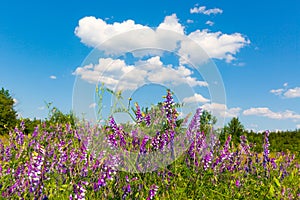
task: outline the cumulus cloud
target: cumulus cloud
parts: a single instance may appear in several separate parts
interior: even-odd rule
[[[300,97],[300,87],[294,87],[296,88],[288,89],[284,94],[284,96],[288,98],[296,98]]]
[[[213,22],[209,20],[208,21],[207,20],[205,24],[211,26],[215,25],[214,24],[214,22]]]
[[[57,77],[53,75],[52,75],[48,78],[53,79],[57,79]]]
[[[121,23],[116,22],[112,24],[107,24],[107,22],[99,18],[98,19],[92,16],[88,16],[83,18],[79,20],[79,24],[75,29],[75,33],[81,40],[81,42],[89,46],[95,47],[107,40],[113,36],[118,34],[132,30],[144,28],[146,28],[145,26],[137,24],[132,20],[128,20]]]
[[[188,36],[191,40],[195,42],[207,53],[210,58],[223,59],[227,60],[225,62],[230,62],[235,59],[234,55],[243,47],[251,42],[239,33],[229,34],[224,34],[221,32],[210,32],[206,29],[204,30],[198,30],[191,32]],[[180,54],[192,59],[193,61],[197,61],[197,57],[201,58],[195,52],[198,47],[192,44],[192,42],[187,40],[182,42],[181,47],[179,51]]]
[[[298,129],[300,129],[300,124],[297,124],[296,127]]]
[[[227,105],[223,104],[216,103],[213,103],[209,104],[204,104],[202,107],[202,109],[209,111],[213,113],[213,115],[222,116],[220,117],[228,118],[237,117],[239,114],[241,110],[242,109],[238,107],[232,108],[228,108]]]
[[[121,22],[115,22],[110,24],[101,19],[93,17],[85,17],[79,20],[79,24],[75,29],[76,36],[80,38],[82,43],[86,44],[88,46],[95,47],[104,51],[109,55],[118,55],[118,53],[131,51],[133,49],[138,49],[142,47],[159,47],[167,51],[183,53],[185,58],[194,57],[202,58],[191,44],[193,42],[200,46],[211,58],[219,59],[223,59],[229,62],[235,59],[235,54],[246,45],[251,42],[240,33],[226,34],[219,32],[210,32],[207,30],[196,30],[188,34],[185,31],[185,27],[179,21],[175,13],[169,16],[166,16],[163,22],[159,24],[157,28],[153,29],[148,26],[135,23],[133,20],[128,20]],[[169,34],[171,30],[174,34]],[[112,41],[108,39],[113,38]]]
[[[223,10],[219,8],[207,9],[206,10],[206,6],[198,6],[200,7],[195,7],[190,9],[190,13],[193,14],[202,14],[206,15],[217,14],[222,14],[223,12]]]
[[[206,103],[210,101],[210,100],[204,97],[200,94],[195,93],[193,96],[184,98],[183,101],[185,103]]]
[[[164,65],[161,60],[159,56],[155,56],[148,59],[136,62],[135,65],[127,65],[124,60],[119,59],[105,58],[100,58],[98,64],[95,65],[91,64],[82,67],[78,67],[73,74],[81,77],[81,79],[85,80],[91,83],[97,83],[101,82],[105,83],[107,87],[111,89],[115,89],[117,87],[118,90],[133,90],[147,83],[155,83],[170,86],[170,85],[174,86],[182,84],[188,84],[192,87],[197,86],[206,87],[208,86],[207,82],[198,80],[194,77],[192,77],[193,72],[184,66],[174,67],[171,65]]]
[[[184,33],[184,26],[181,24],[180,24],[178,19],[176,15],[177,14],[173,14],[169,16],[167,16],[165,17],[164,22],[159,25],[157,29],[159,30],[160,29],[170,30],[178,33],[183,35]]]
[[[177,48],[178,37],[181,35],[184,35],[184,26],[180,24],[176,14],[169,15],[171,16],[166,16],[164,20],[155,30],[148,26],[136,24],[134,20],[127,20],[120,23],[116,22],[110,24],[103,20],[98,18],[92,17],[85,17],[79,20],[79,24],[75,29],[75,34],[80,38],[82,43],[86,44],[88,46],[95,47],[101,50],[104,50],[106,54],[111,55],[118,55],[119,53],[131,51],[133,49],[138,49],[142,47],[154,47],[159,45],[163,49],[171,51]],[[174,34],[169,34],[171,30]],[[108,40],[112,38],[114,40]]]
[[[288,89],[287,86],[288,88],[288,83],[284,83],[283,86],[285,88],[274,89],[270,90],[270,93],[274,94],[278,96],[282,96],[286,98],[299,98],[300,96],[300,87],[297,87]]]
[[[246,110],[244,110],[243,115],[250,116],[250,115],[261,116],[266,117],[272,119],[276,119],[280,120],[285,119],[300,120],[300,114],[298,114],[292,111],[288,110],[287,110],[283,112],[275,112],[266,107],[259,107],[255,108],[251,108]]]

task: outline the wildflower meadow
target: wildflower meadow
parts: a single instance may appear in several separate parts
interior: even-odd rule
[[[146,200],[155,199],[300,199],[300,167],[299,160],[293,154],[280,152],[270,155],[269,131],[264,132],[262,151],[260,154],[253,150],[254,145],[248,142],[246,135],[240,136],[240,141],[237,145],[232,142],[232,135],[226,135],[225,141],[221,142],[218,135],[213,132],[207,133],[200,131],[202,110],[198,108],[190,119],[179,119],[176,105],[173,100],[172,93],[168,91],[162,103],[154,109],[150,109],[144,113],[137,103],[134,108],[135,124],[128,125],[118,124],[112,116],[108,118],[104,124],[93,124],[83,120],[75,125],[68,123],[55,123],[51,124],[44,122],[34,128],[32,132],[25,134],[26,125],[23,121],[10,132],[8,141],[4,142],[0,141],[0,194],[2,199],[103,199],[142,199]]]

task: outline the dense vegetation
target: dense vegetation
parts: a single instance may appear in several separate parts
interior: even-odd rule
[[[14,105],[14,101],[10,94],[9,95],[9,91],[2,88],[0,91],[0,134],[7,133],[16,125],[17,121],[16,111],[15,111],[13,107]]]
[[[92,125],[85,122],[77,122],[73,114],[63,114],[56,108],[51,108],[48,118],[43,121],[19,120],[19,124],[9,132],[9,139],[5,144],[0,141],[0,193],[3,199],[146,199],[273,199],[295,199],[300,198],[300,166],[294,154],[298,147],[292,146],[299,140],[299,131],[286,132],[294,140],[278,139],[276,134],[282,138],[286,136],[282,133],[266,133],[258,134],[245,131],[238,118],[233,118],[222,131],[220,137],[211,132],[215,119],[209,112],[196,110],[189,125],[185,119],[179,119],[175,104],[169,90],[164,101],[154,109],[150,109],[145,112],[136,104],[134,109],[135,125],[126,127],[117,123],[111,116],[104,125]],[[270,153],[270,149],[274,151],[282,150],[285,152]],[[27,123],[31,126],[38,124],[33,128],[27,128]],[[290,152],[285,149],[290,145]],[[277,144],[282,145],[280,150]]]

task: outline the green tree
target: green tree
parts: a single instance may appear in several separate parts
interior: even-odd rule
[[[42,120],[40,119],[35,119],[37,118],[32,119],[28,118],[21,118],[20,120],[19,118],[17,124],[21,124],[19,123],[24,122],[25,126],[25,130],[23,132],[24,134],[28,134],[33,133],[33,132],[37,126],[41,125],[42,124]]]
[[[52,106],[52,102],[50,103],[46,103],[46,106],[48,110],[48,118],[46,120],[47,123],[50,124],[65,124],[69,123],[71,126],[75,127],[77,119],[76,119],[75,115],[71,112],[67,114],[66,114],[61,111],[56,107]]]
[[[9,95],[9,91],[2,88],[0,91],[0,134],[2,135],[9,132],[12,128],[14,128],[17,122],[17,115],[15,110],[14,109],[14,101],[10,94]]]
[[[205,110],[203,110],[200,118],[200,130],[201,132],[204,131],[204,133],[208,135],[209,134],[212,132],[213,127],[217,122],[217,118],[211,114],[212,113]]]
[[[224,127],[224,132],[228,134],[230,134],[232,135],[232,139],[235,143],[236,144],[240,142],[240,137],[244,132],[245,131],[244,127],[237,117],[233,117],[235,118],[232,118],[230,122]]]

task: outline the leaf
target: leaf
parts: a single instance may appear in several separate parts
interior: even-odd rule
[[[274,180],[277,186],[280,187],[281,187],[281,185],[279,181],[275,176],[274,179]]]
[[[275,190],[273,186],[274,185],[271,185],[269,191],[269,192],[272,197],[276,194],[274,194]]]

